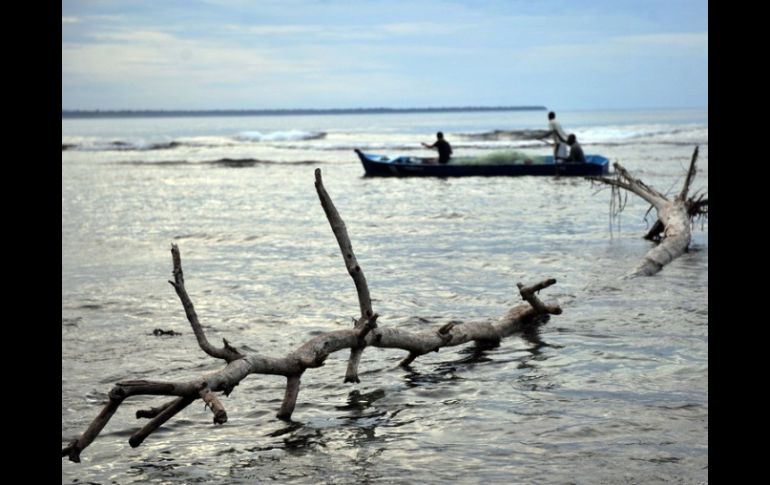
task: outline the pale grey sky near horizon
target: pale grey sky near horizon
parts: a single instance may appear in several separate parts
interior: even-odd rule
[[[644,108],[708,107],[708,0],[591,0],[582,2],[551,0],[266,0],[250,1],[228,0],[112,0],[106,1],[62,0],[62,109],[262,109],[542,105],[555,110]]]

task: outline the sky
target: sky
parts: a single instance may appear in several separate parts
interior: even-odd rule
[[[708,107],[708,0],[453,0],[62,0],[62,109],[102,110],[319,109],[374,107],[541,106],[559,110]]]

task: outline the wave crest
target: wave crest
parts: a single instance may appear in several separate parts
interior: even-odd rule
[[[235,137],[236,140],[243,141],[263,142],[266,141],[270,142],[279,141],[301,141],[322,139],[326,137],[326,133],[322,132],[310,132],[299,130],[290,130],[286,131],[278,131],[265,133],[258,131],[246,131],[238,133]]]

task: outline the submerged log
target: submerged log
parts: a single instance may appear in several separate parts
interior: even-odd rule
[[[274,357],[251,353],[242,353],[223,339],[223,348],[214,347],[207,338],[185,288],[179,248],[173,243],[171,248],[174,281],[170,281],[178,296],[201,349],[210,356],[226,361],[225,367],[187,382],[158,382],[139,380],[118,382],[108,394],[109,401],[84,432],[62,449],[62,457],[67,457],[74,462],[79,462],[81,453],[99,434],[124,400],[137,395],[152,395],[173,396],[174,399],[158,407],[136,411],[136,419],[147,418],[151,420],[129,438],[129,445],[136,448],[154,431],[193,402],[201,398],[211,410],[214,424],[224,424],[228,418],[224,407],[215,393],[222,393],[226,396],[249,374],[268,374],[285,376],[287,380],[286,391],[277,417],[286,420],[291,419],[299,394],[301,377],[307,369],[321,367],[329,355],[343,349],[351,350],[344,382],[359,382],[357,369],[362,353],[367,346],[400,349],[409,353],[399,365],[407,366],[420,356],[446,347],[475,342],[486,346],[499,344],[500,340],[515,333],[529,331],[541,324],[552,314],[561,314],[561,308],[557,305],[543,303],[535,293],[556,283],[555,279],[548,279],[530,286],[518,285],[520,295],[525,302],[513,307],[495,323],[485,322],[449,323],[438,328],[415,332],[392,328],[377,327],[377,315],[373,310],[366,280],[356,259],[344,224],[323,185],[320,170],[316,168],[315,175],[317,193],[341,250],[346,266],[356,286],[361,314],[351,329],[328,332],[314,337],[284,357]]]
[[[610,185],[634,193],[648,202],[656,209],[658,218],[644,238],[659,242],[644,257],[642,261],[629,276],[648,276],[656,273],[687,250],[691,240],[691,225],[694,218],[708,215],[708,200],[705,194],[695,194],[688,198],[691,183],[697,171],[696,166],[699,149],[696,145],[693,153],[687,175],[681,191],[672,200],[633,176],[617,162],[613,164],[616,171],[616,178],[600,177],[589,177],[590,180]]]

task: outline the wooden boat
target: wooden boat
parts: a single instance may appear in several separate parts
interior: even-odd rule
[[[561,163],[555,164],[552,156],[532,157],[536,160],[525,159],[513,160],[497,163],[474,163],[474,157],[453,157],[448,164],[435,164],[435,158],[424,158],[409,156],[400,156],[392,158],[382,155],[365,153],[357,149],[355,151],[363,164],[366,176],[395,176],[399,177],[414,176],[456,177],[465,176],[524,176],[528,175],[543,176],[593,176],[607,174],[609,170],[609,160],[605,157],[598,155],[586,155],[586,163]]]

